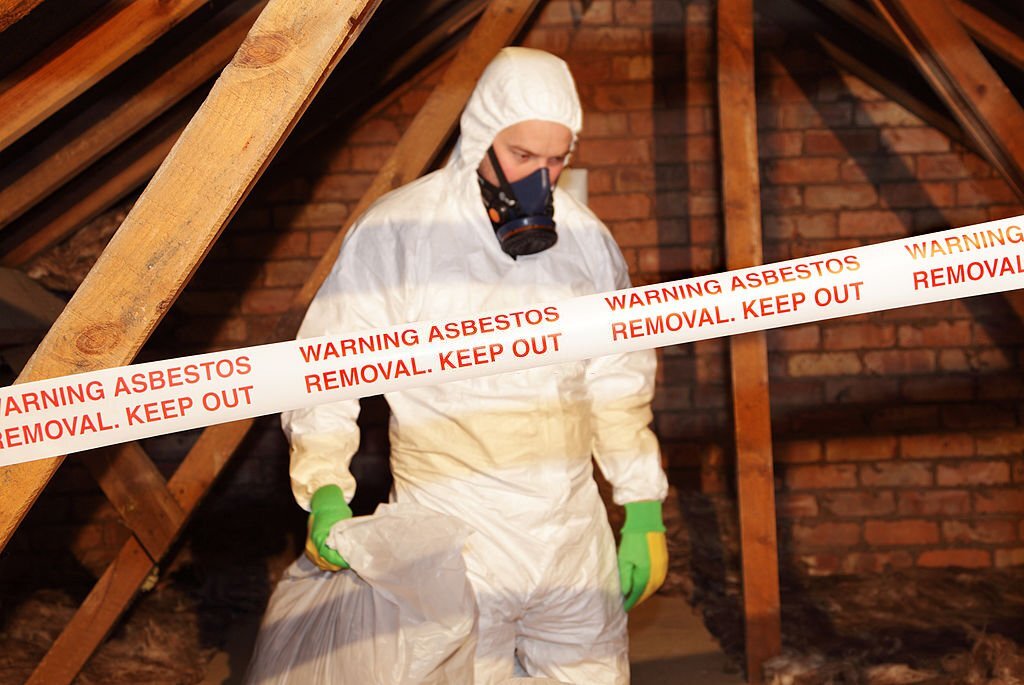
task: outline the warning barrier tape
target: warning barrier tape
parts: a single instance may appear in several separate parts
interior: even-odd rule
[[[926,303],[1024,288],[1024,215],[946,231],[749,268],[507,310],[331,336],[278,343],[127,366],[0,388],[0,466],[329,402],[474,377]]]

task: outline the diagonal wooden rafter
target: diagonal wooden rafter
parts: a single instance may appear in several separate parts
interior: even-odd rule
[[[998,21],[963,0],[946,0],[949,9],[963,24],[974,39],[1018,69],[1024,71],[1024,28],[1018,25],[1011,27],[1003,21]]]
[[[924,5],[906,0],[872,0],[876,9],[902,41],[916,65],[959,122],[978,150],[1001,175],[1020,200],[1024,203],[1024,136],[1019,135],[1024,128],[1024,110],[988,62],[944,0]],[[1012,291],[1003,295],[1018,317],[1024,320],[1024,292]]]
[[[425,171],[436,157],[457,124],[459,114],[483,68],[496,51],[513,40],[540,0],[493,0],[449,67],[441,81],[407,130],[387,163],[358,205],[365,208],[373,199],[394,186],[414,179]],[[29,680],[30,685],[69,683],[124,611],[142,584],[155,570],[155,563],[166,550],[144,548],[137,535],[128,540]],[[170,493],[187,516],[205,495],[252,425],[252,419],[212,427],[204,431],[168,483]],[[342,229],[320,262],[309,283],[296,294],[293,307],[301,316],[327,273],[343,238],[351,224],[351,219]],[[278,326],[280,337],[294,336],[293,318],[283,317]],[[131,444],[114,447],[109,459],[126,458],[120,451],[136,449]],[[122,488],[126,479],[121,478],[114,488]]]
[[[781,628],[778,561],[766,337],[763,331],[730,337],[730,352],[741,547],[748,683],[761,684],[763,663],[781,651]],[[726,236],[726,268],[731,270],[755,265],[763,262],[754,69],[754,27],[753,0],[720,0],[717,7],[718,95],[724,219]]]
[[[169,308],[314,95],[329,72],[358,35],[377,3],[367,0],[309,4],[296,0],[272,0],[200,109],[57,322],[44,339],[17,381],[22,382],[126,364],[131,361]],[[0,484],[6,496],[0,501],[0,543],[3,547],[62,459],[56,458],[0,469]]]
[[[156,572],[158,561],[166,554],[173,539],[178,534],[189,513],[195,509],[231,455],[202,436],[193,448],[200,451],[204,458],[184,462],[168,483],[170,494],[184,515],[174,528],[172,538],[155,538],[153,546],[145,546],[140,535],[130,536],[89,594],[38,665],[26,685],[65,685],[72,681],[121,616],[147,579]],[[128,458],[124,453],[137,449],[130,444],[110,447],[112,461]],[[226,424],[228,431],[240,441],[246,429],[236,424]]]
[[[105,448],[91,452],[83,456],[85,464],[122,520],[152,559],[159,560],[177,536],[177,532],[183,524],[186,516],[184,511],[170,493],[163,477],[138,443],[133,442],[116,448]]]
[[[137,92],[113,108],[103,102],[97,103],[48,135],[47,139],[16,162],[4,175],[13,179],[10,183],[0,185],[0,230],[61,186],[214,76],[228,63],[266,3],[262,0],[230,19],[228,24],[181,61],[162,72]]]
[[[61,201],[48,204],[42,213],[33,217],[23,226],[19,226],[19,233],[26,237],[0,256],[0,265],[10,267],[23,267],[35,257],[114,205],[151,178],[164,160],[181,134],[198,105],[197,98],[190,97],[131,141],[110,153],[106,158],[106,167],[115,171],[108,176],[98,174],[84,179],[85,189],[75,193],[73,198],[62,197]]]
[[[133,140],[108,155],[103,162],[103,169],[117,169],[107,177],[102,173],[85,181],[88,187],[67,192],[69,185],[61,189],[60,197],[47,203],[45,211],[33,213],[11,228],[15,235],[9,237],[0,257],[0,266],[23,267],[44,251],[59,242],[89,221],[115,205],[151,178],[196,108],[190,97]],[[378,80],[379,88],[359,87],[358,91],[388,92],[415,65],[437,51],[455,33],[481,13],[486,3],[479,1],[470,4],[406,50],[400,60],[388,68]],[[305,116],[293,137],[298,136],[300,142],[308,139],[337,119],[366,105],[366,100],[349,96],[344,97],[347,106],[326,111],[322,108]]]
[[[420,66],[435,55],[462,41],[464,29],[477,20],[490,0],[471,0],[458,7],[455,13],[444,17],[428,33],[411,43],[414,38],[411,34],[393,36],[393,45],[400,48],[401,55],[388,66],[385,72],[374,79],[372,83],[360,84],[357,90],[365,91],[369,101],[379,98],[379,94],[391,92],[397,84],[405,81],[410,74],[424,73]],[[336,84],[328,84],[326,95],[330,100],[347,99],[350,104],[348,108],[311,112],[303,120],[301,129],[295,132],[300,144],[307,143],[336,122],[346,118],[350,110],[360,111],[359,101],[335,91],[349,91],[349,81],[340,81]],[[433,0],[440,7],[447,5],[447,0]],[[361,69],[352,76],[359,77]],[[421,27],[414,29],[418,32]]]
[[[971,145],[958,124],[936,103],[923,98],[904,82],[900,71],[892,69],[891,59],[904,53],[903,47],[891,29],[869,10],[850,0],[795,0],[783,2],[775,0],[784,9],[801,8],[809,19],[814,18],[816,23],[811,33],[812,37],[821,48],[840,68],[853,74],[878,91],[898,103],[923,121],[964,145]],[[832,15],[820,12],[821,8],[827,8]],[[870,54],[870,59],[865,59],[865,53]],[[887,52],[893,53],[887,60]],[[844,28],[835,30],[840,24]],[[837,16],[842,22],[835,22]]]
[[[133,304],[150,307],[151,315],[132,328],[142,328],[135,342],[130,337],[121,354],[134,355],[230,217],[330,71],[370,17],[377,3],[347,2],[325,10],[296,7],[292,0],[273,0],[171,154],[55,327],[59,327],[84,291],[88,296],[97,273],[101,274],[96,290],[102,296],[105,283],[114,277],[105,266],[108,260],[130,264],[133,256],[144,263],[141,275],[155,270],[158,285],[163,270],[173,292],[156,290],[156,307],[143,282],[133,287],[146,301]],[[163,528],[146,550],[138,534],[128,542],[30,678],[29,683],[69,683],[120,616],[188,517],[184,515],[169,519],[170,535]],[[198,167],[214,173],[198,181],[201,186],[213,184],[212,195],[194,183],[186,190],[196,192],[198,203],[184,209],[190,234],[206,222],[205,240],[182,235],[176,245],[185,257],[166,249],[157,255],[148,240],[119,240],[127,227],[151,228],[146,221],[159,221],[149,210],[175,211],[159,203],[161,186],[173,197]],[[184,465],[171,481],[171,491],[183,510],[189,513],[213,480],[203,478],[210,468],[218,470],[227,458],[217,459],[216,449],[201,438],[197,445],[208,447],[203,458]],[[77,353],[93,351],[96,365],[109,364],[105,350],[93,346],[97,334],[117,346],[121,342],[115,322],[98,323],[77,330]],[[127,488],[133,476],[122,468],[115,477],[99,480],[115,504],[129,502]],[[134,445],[121,445],[110,454],[111,462],[148,462]],[[0,471],[0,483],[30,479],[38,473],[20,473],[13,467]],[[18,381],[25,380],[54,333],[52,329]],[[160,487],[146,467],[137,475],[154,487]],[[130,316],[132,302],[122,301],[113,307],[125,309]],[[0,523],[9,525],[4,501]],[[304,40],[288,40],[288,28]],[[249,86],[254,69],[262,77]],[[55,469],[59,459],[41,463]],[[156,193],[156,200],[146,201],[149,193]],[[5,532],[2,541],[5,545],[11,533]],[[54,344],[57,353],[63,345],[60,341]],[[165,507],[173,517],[174,507]]]
[[[36,7],[43,0],[0,0],[0,32],[19,21]]]
[[[837,65],[859,78],[876,90],[898,103],[927,124],[935,128],[954,140],[968,144],[961,127],[944,112],[930,106],[897,81],[860,60],[827,37],[816,35],[815,39],[821,47]]]
[[[0,110],[6,114],[0,121],[0,150],[5,149],[21,136],[142,50],[209,1],[207,0],[136,0],[130,3],[113,3],[110,9],[83,34],[75,33],[8,77],[9,86],[0,92]]]
[[[872,0],[874,7],[899,37],[917,66],[986,158],[1000,173],[1020,199],[1024,200],[1024,136],[1019,135],[1024,128],[1024,111],[944,1],[919,3],[902,0]]]
[[[899,39],[889,26],[868,10],[852,0],[817,0],[852,25],[858,28],[888,47],[898,51],[902,48]]]

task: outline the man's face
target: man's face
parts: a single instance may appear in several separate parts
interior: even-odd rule
[[[493,144],[496,156],[509,183],[513,183],[544,167],[548,168],[552,185],[556,182],[565,165],[572,143],[572,133],[566,126],[553,122],[537,120],[527,120],[504,129],[496,135]],[[480,175],[494,186],[499,184],[489,157],[485,156],[479,168]]]

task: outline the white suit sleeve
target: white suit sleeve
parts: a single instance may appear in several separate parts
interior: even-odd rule
[[[330,275],[321,287],[307,311],[297,337],[302,338],[330,335],[346,336],[361,330],[387,326],[393,309],[392,296],[383,274],[386,270],[380,256],[383,252],[372,233],[381,229],[363,226],[363,230],[353,230],[343,247]],[[355,494],[356,483],[348,467],[359,445],[359,429],[356,422],[359,412],[359,400],[345,400],[282,413],[282,426],[290,444],[290,478],[293,494],[298,504],[308,510],[310,499],[317,489],[326,485],[338,485],[350,501]]]
[[[634,501],[652,500],[663,501],[667,494],[667,479],[662,468],[658,441],[650,426],[653,416],[651,405],[654,393],[657,358],[653,349],[595,358],[588,363],[587,372],[594,438],[593,453],[602,473],[612,486],[614,503],[621,505]],[[629,287],[628,273],[619,252],[615,247],[611,262],[612,275],[610,287],[617,289]]]

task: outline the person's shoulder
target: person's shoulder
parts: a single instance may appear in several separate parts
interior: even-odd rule
[[[360,224],[369,221],[375,221],[395,223],[407,218],[421,217],[424,210],[438,200],[440,186],[442,182],[439,176],[439,172],[432,172],[384,194],[371,205],[360,219]]]
[[[555,203],[559,209],[556,219],[557,229],[562,240],[570,245],[589,273],[595,284],[602,289],[613,289],[623,287],[628,281],[626,265],[621,251],[611,232],[603,222],[591,209],[564,190],[556,188]]]
[[[588,207],[570,193],[556,187],[555,192],[555,206],[559,208],[557,219],[559,230],[564,229],[572,233],[577,240],[583,245],[595,248],[601,248],[602,252],[610,248],[614,251],[619,251],[611,232],[601,219]]]
[[[424,216],[429,215],[431,206],[437,203],[439,190],[436,172],[422,177],[386,193],[375,201],[358,217],[345,241],[347,250],[361,252],[385,249],[391,250],[413,230],[423,223]]]

